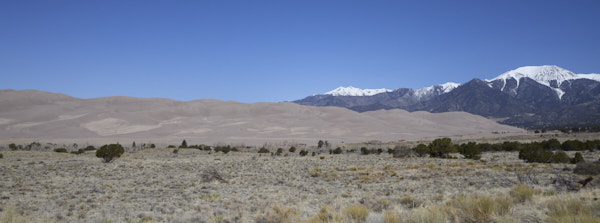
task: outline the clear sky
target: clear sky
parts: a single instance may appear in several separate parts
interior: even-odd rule
[[[451,81],[463,83],[473,78],[492,78],[506,71],[528,65],[556,65],[577,73],[600,73],[600,1],[531,1],[527,0],[509,1],[478,0],[474,1],[376,1],[281,0],[267,1],[243,0],[188,1],[80,0],[38,0],[1,0],[0,8],[0,89],[34,89],[62,93],[82,98],[122,95],[140,97],[158,97],[186,100],[209,98],[247,102],[296,100],[312,94],[325,92],[340,86],[353,86],[361,88],[419,88]]]

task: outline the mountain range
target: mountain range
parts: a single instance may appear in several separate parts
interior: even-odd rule
[[[588,127],[600,125],[600,74],[577,74],[554,65],[532,66],[521,67],[504,73],[490,80],[473,79],[466,83],[460,84],[451,82],[419,89],[399,88],[395,90],[383,89],[362,89],[351,87],[341,87],[326,93],[313,95],[293,102],[304,105],[323,106],[335,106],[347,108],[355,111],[362,112],[384,109],[402,109],[410,111],[426,111],[435,113],[457,111],[462,111],[498,120],[500,123],[523,127],[534,128]]]

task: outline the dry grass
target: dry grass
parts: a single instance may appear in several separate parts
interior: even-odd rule
[[[363,205],[354,205],[356,206],[352,206],[348,207],[342,211],[343,216],[347,218],[350,221],[359,223],[364,222],[369,214],[369,210]]]
[[[523,203],[532,199],[534,192],[533,188],[531,188],[523,184],[518,184],[511,189],[510,194],[515,201],[515,202],[519,203]]]
[[[578,192],[561,192],[553,189],[551,183],[555,173],[568,174],[562,165],[536,165],[525,163],[517,159],[517,153],[483,153],[482,161],[421,158],[395,159],[389,154],[367,156],[355,154],[306,156],[302,158],[296,154],[278,157],[262,156],[248,152],[212,153],[191,149],[183,149],[173,155],[170,149],[154,149],[125,154],[113,163],[104,164],[90,152],[79,155],[28,151],[3,151],[4,157],[0,163],[0,194],[1,222],[100,222],[104,220],[115,222],[316,222],[475,222],[479,221],[498,222],[597,222],[600,204],[592,198],[600,199],[600,189],[587,187]],[[519,184],[515,172],[530,169],[540,183],[536,189]],[[589,153],[587,157],[599,157],[600,153]]]

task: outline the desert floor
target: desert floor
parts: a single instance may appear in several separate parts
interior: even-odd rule
[[[91,152],[79,155],[36,151],[2,151],[3,157],[0,161],[0,204],[2,221],[8,222],[16,220],[27,222],[53,221],[66,222],[135,222],[146,221],[169,222],[347,222],[353,221],[380,222],[544,222],[561,220],[552,205],[574,202],[582,208],[568,213],[584,213],[587,217],[582,221],[597,221],[600,214],[600,183],[596,180],[586,187],[576,192],[569,192],[552,182],[558,177],[579,179],[586,176],[572,175],[573,164],[528,164],[518,159],[516,152],[484,153],[482,160],[418,158],[393,158],[391,154],[361,155],[354,153],[335,155],[325,154],[301,157],[296,153],[284,152],[282,156],[261,155],[250,151],[231,152],[227,154],[188,149],[181,149],[175,154],[172,149],[146,149],[133,153],[126,153],[120,158],[110,163],[104,163]],[[523,182],[533,191],[532,197],[521,201],[516,187],[519,183],[518,173],[529,178]],[[503,208],[482,209],[478,203],[484,198],[503,204]],[[583,152],[586,160],[598,160],[600,153]],[[361,217],[362,206],[366,208],[366,218]],[[470,202],[476,202],[475,207],[469,207]]]

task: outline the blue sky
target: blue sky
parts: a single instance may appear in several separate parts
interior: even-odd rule
[[[577,73],[600,73],[600,1],[350,1],[305,0],[251,1],[166,1],[128,1],[86,0],[56,1],[1,0],[0,9],[0,89],[34,89],[62,93],[82,98],[122,95],[140,97],[160,97],[187,100],[209,98],[247,102],[296,100],[315,93],[322,93],[340,86],[353,86],[363,88],[418,88],[450,81],[465,82],[473,78],[491,78],[511,69],[528,65],[557,65]]]

